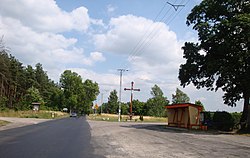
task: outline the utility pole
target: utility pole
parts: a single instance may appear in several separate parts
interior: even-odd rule
[[[119,107],[118,114],[119,114],[118,118],[118,122],[120,122],[121,112],[121,94],[122,90],[121,92],[122,86],[122,73],[129,70],[124,69],[118,69],[118,70],[120,73],[120,85],[119,98]]]
[[[168,4],[172,6],[175,10],[176,11],[177,11],[179,7],[185,7],[185,5],[181,5],[173,4],[169,2],[167,2]]]
[[[101,93],[101,106],[100,104],[101,108],[101,114],[102,116],[102,111],[103,99],[103,93]]]
[[[101,105],[100,103],[101,109],[101,115],[102,113],[102,108],[103,102],[103,98],[104,92],[105,92],[105,93],[109,91],[108,90],[104,90],[104,91],[103,93],[102,91],[101,96]]]
[[[130,106],[130,120],[132,120],[132,107],[133,95],[133,91],[140,91],[140,89],[134,89],[133,85],[134,87],[134,83],[132,80],[131,84],[131,88],[130,89],[128,88],[124,88],[125,92],[126,90],[130,90],[131,91],[131,95]]]

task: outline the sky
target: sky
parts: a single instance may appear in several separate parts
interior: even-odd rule
[[[11,52],[17,59],[25,65],[34,65],[40,62],[50,78],[58,83],[60,76],[64,70],[72,70],[82,76],[83,80],[90,79],[98,83],[100,90],[100,94],[103,94],[103,101],[106,102],[111,91],[115,89],[119,92],[120,76],[118,69],[125,69],[129,71],[123,72],[122,81],[122,102],[130,102],[130,92],[123,90],[125,88],[130,88],[132,80],[135,83],[133,88],[139,88],[141,92],[134,92],[134,98],[144,102],[151,97],[150,90],[156,84],[161,88],[168,100],[172,101],[172,96],[178,88],[188,95],[192,104],[199,99],[208,111],[222,111],[237,112],[242,111],[243,101],[239,101],[236,107],[229,107],[223,103],[223,92],[219,90],[215,92],[208,91],[204,89],[197,90],[192,84],[184,88],[180,86],[180,82],[178,76],[180,65],[185,63],[182,47],[185,42],[198,42],[197,32],[196,32],[186,25],[186,18],[194,6],[199,4],[202,0],[104,0],[0,0],[0,34],[3,38],[5,45],[10,48]],[[101,104],[101,95],[99,95],[96,102],[97,104]],[[177,9],[169,4],[181,5]]]

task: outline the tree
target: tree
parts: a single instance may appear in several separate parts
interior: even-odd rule
[[[68,109],[72,110],[76,110],[83,104],[82,102],[85,96],[84,87],[83,85],[81,76],[74,72],[72,72],[69,70],[65,70],[61,76],[60,81],[61,88],[63,89],[64,96],[66,101],[65,104]]]
[[[193,27],[198,33],[200,43],[194,43],[186,42],[183,48],[184,52],[184,58],[187,58],[186,63],[181,65],[179,73],[179,78],[183,87],[193,82],[197,89],[205,87],[209,90],[216,90],[221,89],[225,92],[223,97],[224,103],[230,106],[236,106],[236,102],[241,99],[244,99],[244,107],[241,122],[247,122],[248,130],[250,130],[250,107],[249,103],[250,91],[250,51],[249,53],[250,41],[250,5],[249,0],[223,0],[219,1],[215,0],[203,0],[201,3],[193,8],[191,13],[187,16],[187,25],[193,25]]]
[[[111,114],[117,113],[119,104],[118,101],[117,91],[116,90],[112,90],[114,91],[111,91],[109,96],[108,99],[107,108],[107,112]]]
[[[202,111],[206,111],[205,110],[203,103],[199,100],[197,100],[196,99],[195,104],[198,105],[202,106]]]
[[[31,103],[34,102],[38,102],[42,104],[44,104],[44,101],[41,95],[40,94],[39,90],[37,88],[33,87],[32,87],[28,89],[26,94],[25,97],[25,103],[27,108],[31,108]]]
[[[139,100],[133,100],[132,102],[133,108],[132,106],[133,110],[132,110],[135,116],[136,115],[143,115],[143,111],[144,113],[143,108],[145,104],[144,102],[140,102]],[[129,107],[130,106],[130,102],[126,104],[128,105],[127,106]],[[129,110],[128,108],[127,110]],[[127,112],[128,114],[128,111]]]
[[[144,111],[145,114],[151,116],[161,117],[166,116],[166,113],[165,106],[169,104],[169,102],[165,96],[164,98],[164,95],[162,91],[158,85],[154,85],[151,89],[151,92],[150,92],[153,97],[153,98],[148,99],[145,106]]]
[[[176,92],[175,94],[172,94],[172,104],[187,103],[191,102],[190,101],[190,99],[187,94],[186,94],[179,89],[177,87]]]
[[[92,81],[88,79],[83,83],[83,87],[82,94],[85,96],[80,97],[80,100],[79,101],[85,104],[85,108],[83,109],[82,110],[88,113],[89,113],[92,107],[92,103],[97,97],[99,93],[99,87],[97,83]]]

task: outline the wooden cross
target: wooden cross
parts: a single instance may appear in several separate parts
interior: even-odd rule
[[[124,88],[125,92],[126,90],[130,90],[131,91],[131,95],[130,106],[130,120],[132,120],[132,107],[133,95],[133,91],[140,91],[140,89],[134,89],[133,85],[134,87],[134,82],[131,82],[131,88]]]

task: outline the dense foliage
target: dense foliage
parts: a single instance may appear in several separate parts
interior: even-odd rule
[[[172,104],[188,103],[190,102],[190,99],[187,94],[181,91],[181,90],[177,88],[175,94],[172,95]]]
[[[147,100],[147,102],[142,102],[138,100],[133,100],[132,103],[132,111],[133,115],[146,116],[151,116],[162,117],[166,116],[166,111],[165,106],[169,104],[169,102],[166,97],[163,96],[163,93],[159,86],[155,85],[152,87],[151,94],[153,97]],[[102,112],[107,113],[116,114],[118,111],[119,102],[118,101],[117,91],[116,90],[112,90],[114,91],[111,91],[107,103],[103,103],[102,108]],[[128,115],[129,113],[130,102],[125,103],[127,104],[122,103],[121,106],[121,113],[124,115]],[[98,111],[100,112],[100,107]]]
[[[169,100],[168,102],[167,97],[164,97],[164,95],[162,91],[158,85],[154,85],[151,89],[151,92],[152,98],[148,99],[144,106],[146,106],[144,110],[145,114],[147,114],[149,116],[154,116],[161,117],[166,116],[167,113],[166,112],[165,106],[169,104]]]
[[[183,48],[184,52],[184,58],[187,58],[186,63],[181,65],[179,73],[179,77],[182,87],[192,83],[198,88],[206,87],[209,90],[217,90],[220,88],[225,92],[223,98],[225,103],[231,106],[236,106],[236,102],[241,99],[244,99],[244,107],[241,122],[246,124],[247,123],[250,131],[250,108],[249,104],[250,92],[250,54],[249,50],[250,44],[250,0],[204,0],[201,3],[193,8],[191,13],[187,16],[187,25],[193,25],[194,30],[198,31],[199,43],[186,42]]]
[[[92,103],[96,98],[99,93],[99,88],[97,83],[95,83],[88,79],[83,82],[82,78],[77,73],[66,70],[61,76],[60,81],[60,85],[55,83],[49,79],[47,73],[43,69],[42,64],[36,64],[34,68],[31,65],[25,66],[14,57],[15,56],[10,55],[8,49],[4,46],[2,41],[0,41],[0,110],[7,109],[23,110],[27,110],[32,109],[31,102],[37,102],[41,103],[41,107],[47,109],[61,110],[63,107],[67,107],[69,109],[77,110],[85,112],[85,113],[90,112],[90,108],[92,107]]]
[[[215,112],[213,116],[213,127],[218,130],[227,131],[229,131],[233,129],[234,125],[234,120],[231,114],[227,112],[223,111],[224,112]]]

